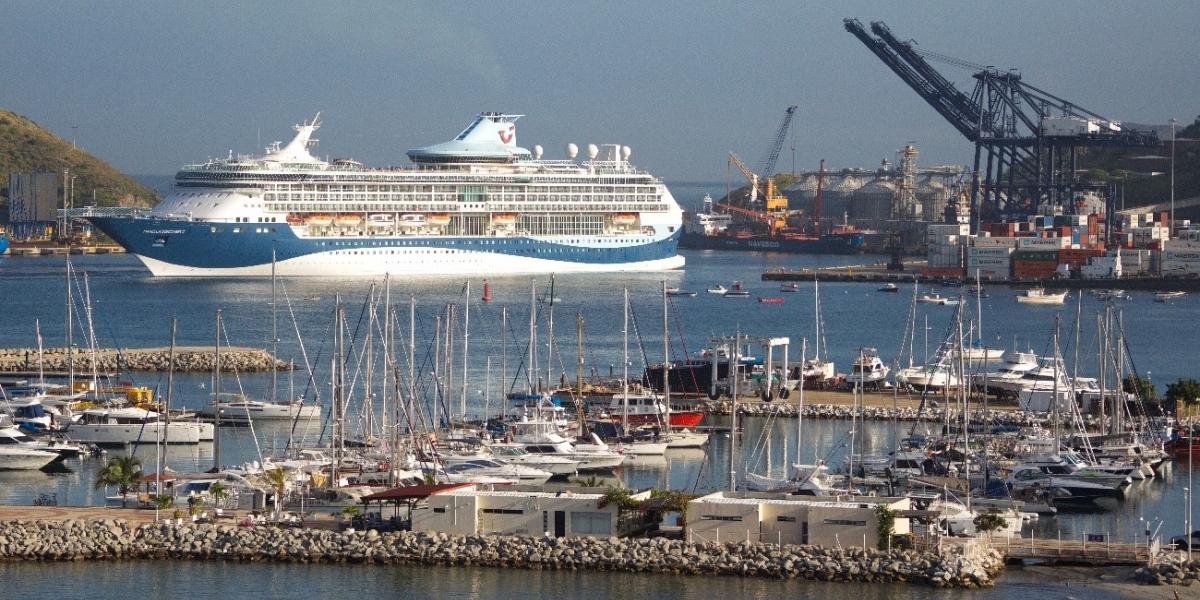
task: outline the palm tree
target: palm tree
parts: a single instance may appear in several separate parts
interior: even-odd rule
[[[221,481],[216,481],[208,489],[209,494],[213,498],[215,506],[224,508],[224,501],[229,495],[229,490]]]
[[[287,477],[282,467],[278,467],[264,472],[264,476],[268,484],[275,492],[274,498],[275,520],[278,521],[281,515],[282,502],[282,498],[285,492],[287,484]]]
[[[133,456],[122,455],[112,457],[105,466],[99,471],[95,484],[96,489],[105,488],[111,486],[117,486],[122,498],[122,507],[126,508],[127,493],[136,487],[138,481],[144,474],[141,468],[141,460]]]

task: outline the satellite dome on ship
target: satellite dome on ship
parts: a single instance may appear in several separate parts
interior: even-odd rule
[[[515,121],[523,115],[506,115],[496,112],[486,112],[480,114],[468,127],[453,140],[407,151],[407,156],[415,163],[508,163],[530,158],[531,154],[529,150],[516,146]]]

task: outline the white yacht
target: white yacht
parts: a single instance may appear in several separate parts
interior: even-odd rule
[[[161,440],[166,444],[198,444],[201,440],[201,427],[198,423],[173,421],[169,423],[161,420],[159,413],[139,408],[106,408],[100,407],[81,411],[79,422],[70,425],[67,431],[73,441],[103,445],[123,445],[133,443],[154,444]]]
[[[975,385],[979,387],[987,387],[988,392],[1007,391],[1007,389],[999,387],[1005,383],[1021,379],[1026,373],[1038,367],[1038,358],[1032,351],[1024,352],[1013,352],[1007,354],[1004,364],[998,370],[975,376]]]

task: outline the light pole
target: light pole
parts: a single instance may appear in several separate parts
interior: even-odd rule
[[[1170,220],[1168,226],[1168,241],[1172,236],[1175,220],[1175,179],[1174,175],[1175,157],[1176,119],[1174,116],[1171,120],[1172,133],[1171,138],[1170,184]]]

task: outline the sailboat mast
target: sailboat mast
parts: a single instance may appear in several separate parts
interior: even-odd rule
[[[65,322],[66,332],[67,363],[68,375],[68,385],[71,392],[73,393],[75,389],[73,342],[73,329],[72,324],[73,318],[72,311],[73,301],[71,289],[71,268],[70,253],[66,254],[65,271],[65,279],[66,287],[65,302],[66,318]]]
[[[344,384],[345,360],[344,319],[344,310],[338,293],[335,302],[335,325],[336,329],[335,338],[334,374],[333,379],[334,389],[333,398],[334,402],[333,445],[334,456],[331,467],[330,488],[337,488],[340,477],[340,468],[343,455],[345,407]]]
[[[622,402],[622,422],[623,434],[628,434],[628,371],[629,356],[628,343],[629,311],[629,292],[627,287],[624,288],[623,323],[623,351]]]
[[[165,452],[163,452],[163,446],[167,441],[166,437],[169,432],[170,416],[170,408],[172,397],[173,377],[174,373],[177,323],[177,317],[173,317],[171,327],[171,341],[168,364],[167,387],[163,411],[166,416],[166,423],[158,428],[161,434],[158,446],[158,459],[157,470],[159,474],[157,483],[158,493],[162,495],[162,474],[165,469]]]
[[[470,284],[469,279],[465,285],[465,293],[463,307],[464,324],[463,327],[462,374],[460,408],[461,417],[465,422],[467,412],[469,345],[469,314]]]
[[[553,368],[552,359],[554,344],[554,329],[555,279],[551,274],[550,282],[549,295],[547,300],[549,308],[548,313],[548,328],[547,365],[547,377],[546,382],[547,390],[551,389],[553,377],[552,374]]]
[[[801,452],[802,450],[802,427],[803,417],[804,383],[802,378],[798,385],[797,418],[797,431],[796,454],[795,460],[797,465],[802,464]],[[802,337],[801,346],[800,365],[805,364],[806,344],[806,339]]]
[[[665,280],[662,282],[663,306],[663,396],[665,421],[662,425],[664,428],[665,432],[670,432],[671,416],[671,408],[669,376],[671,366],[669,352],[668,309],[668,303],[667,284]]]
[[[220,431],[221,418],[220,395],[221,365],[221,326],[222,314],[221,309],[217,309],[215,319],[215,334],[213,384],[214,423],[214,442],[213,471],[220,471],[220,442],[221,438]]]
[[[271,305],[272,347],[271,390],[271,401],[274,402],[278,400],[277,395],[277,358],[278,354],[277,349],[278,342],[277,317],[277,295],[276,264],[276,252],[272,248],[271,279],[271,292],[272,296]]]
[[[533,394],[535,390],[534,379],[537,362],[536,357],[536,280],[531,280],[531,288],[529,322],[528,326],[529,330],[529,350],[528,355],[529,361],[525,368],[527,379],[528,393]]]

